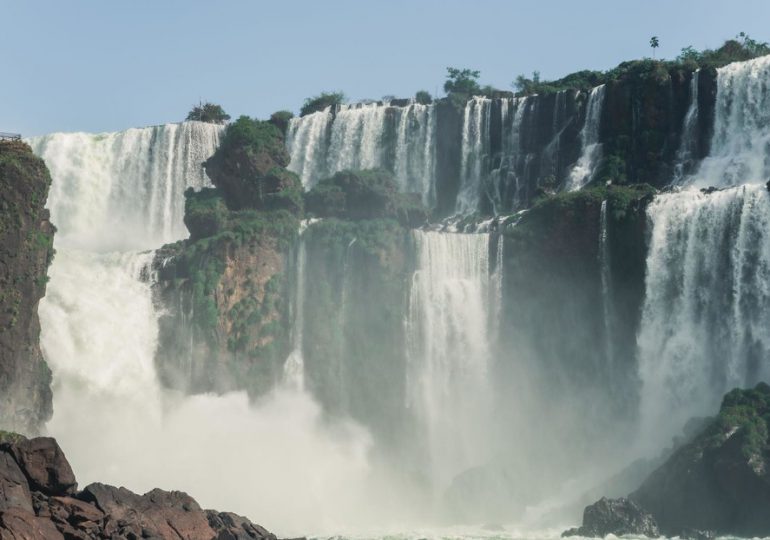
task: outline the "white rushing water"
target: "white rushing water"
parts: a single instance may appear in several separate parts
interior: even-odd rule
[[[488,447],[479,441],[489,441],[490,401],[489,371],[490,351],[488,316],[490,287],[489,234],[465,234],[413,231],[418,260],[411,287],[407,325],[408,353],[408,404],[418,420],[425,445],[423,449],[429,470],[430,480],[434,488],[445,488],[454,476],[472,466],[486,463]]]
[[[673,184],[680,184],[685,178],[685,173],[688,167],[691,167],[693,162],[697,156],[697,139],[699,115],[699,78],[700,70],[696,70],[692,75],[690,83],[690,92],[689,98],[690,102],[683,121],[681,141],[675,158],[674,175]]]
[[[478,209],[484,175],[487,172],[490,148],[490,139],[489,126],[492,102],[490,99],[476,96],[467,102],[464,110],[461,153],[460,185],[456,203],[455,212],[459,214],[472,213]]]
[[[651,442],[665,442],[680,429],[689,418],[712,413],[717,408],[724,393],[732,388],[750,386],[770,376],[767,359],[770,353],[770,195],[762,185],[746,185],[706,195],[694,189],[657,197],[648,210],[653,230],[647,260],[646,296],[640,333],[638,338],[642,389],[642,434],[660,433],[664,437]]]
[[[767,359],[770,353],[770,195],[764,185],[770,168],[770,56],[732,64],[718,69],[715,122],[709,157],[705,158],[697,172],[684,181],[692,187],[674,193],[658,195],[647,211],[652,228],[647,260],[646,295],[638,341],[642,393],[641,412],[641,438],[649,444],[668,442],[666,438],[675,435],[689,417],[712,414],[725,392],[733,388],[750,386],[770,376]],[[707,194],[696,189],[701,186],[737,186]],[[651,437],[653,433],[662,434],[663,439]]]
[[[580,133],[582,152],[580,157],[570,173],[567,187],[569,191],[579,190],[591,181],[597,164],[601,158],[602,147],[599,141],[601,117],[605,91],[605,85],[601,85],[592,89],[588,98],[584,123]]]
[[[161,388],[155,367],[159,314],[152,300],[149,266],[155,247],[187,236],[182,221],[185,189],[209,184],[200,164],[215,151],[221,127],[207,124],[183,123],[98,135],[54,134],[29,141],[36,153],[45,159],[54,178],[48,203],[59,231],[55,240],[56,254],[46,297],[40,302],[41,346],[53,373],[54,415],[45,428],[61,442],[82,486],[97,480],[143,492],[155,487],[186,490],[203,505],[243,513],[286,535],[350,526],[354,516],[367,519],[359,509],[368,468],[369,435],[350,422],[325,419],[319,405],[299,388],[277,390],[253,405],[244,394],[183,396]]]
[[[718,69],[714,127],[709,156],[701,164],[690,183],[700,186],[729,187],[749,182],[764,183],[770,180],[770,90],[768,86],[770,79],[770,56],[766,56],[745,62],[737,62]]]
[[[392,107],[385,104],[372,103],[341,106],[333,115],[331,109],[292,119],[287,132],[287,149],[291,158],[289,169],[297,173],[307,190],[320,180],[346,169],[362,169],[383,168],[391,170],[402,192],[419,193],[430,208],[435,202],[435,115],[433,106],[412,103],[404,107]]]
[[[608,224],[607,207],[607,199],[602,201],[600,212],[599,260],[603,321],[605,364],[605,369],[613,369],[614,365],[613,358],[614,355],[612,338],[613,334],[612,291],[612,281]],[[612,372],[608,380],[614,380]]]

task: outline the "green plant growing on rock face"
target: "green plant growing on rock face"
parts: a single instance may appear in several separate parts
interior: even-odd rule
[[[335,107],[341,105],[346,101],[346,97],[344,93],[340,91],[335,92],[325,92],[313,97],[307,98],[300,110],[300,116],[304,116],[315,112],[322,111],[328,107]]]
[[[198,121],[216,124],[225,124],[231,117],[223,109],[220,105],[208,102],[204,103],[201,103],[193,107],[186,117],[186,121]]]

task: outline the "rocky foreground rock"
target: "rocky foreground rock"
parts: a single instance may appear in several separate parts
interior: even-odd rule
[[[689,441],[681,446],[626,499],[603,499],[585,509],[582,527],[567,531],[563,534],[602,537],[608,534],[634,534],[654,537],[659,535],[704,538],[722,535],[749,537],[770,537],[770,386],[761,382],[753,389],[731,391],[724,398],[718,415],[704,424],[702,430]]]
[[[625,498],[613,499],[603,498],[585,508],[583,518],[583,526],[566,531],[561,535],[565,537],[574,536],[603,537],[609,534],[619,535],[641,535],[651,537],[656,537],[660,535],[657,523],[653,517],[633,501]]]
[[[155,489],[143,495],[136,494],[125,488],[93,483],[78,491],[75,476],[62,450],[54,439],[45,437],[29,439],[20,436],[3,434],[0,440],[0,540],[60,539],[65,540],[95,539],[128,540],[138,539],[235,540],[257,539],[276,540],[275,536],[263,528],[236,514],[202,509],[194,499],[183,492]]]

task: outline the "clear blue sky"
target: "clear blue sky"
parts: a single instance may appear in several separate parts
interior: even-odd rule
[[[579,69],[607,69],[624,60],[650,55],[649,36],[660,36],[659,57],[674,58],[683,46],[714,47],[743,30],[760,41],[770,41],[770,0],[532,0],[527,2],[494,0],[271,0],[167,0],[0,0],[0,130],[32,135],[55,131],[108,131],[181,120],[199,98],[219,103],[234,117],[241,114],[263,117],[278,109],[298,110],[304,98],[324,90],[341,90],[354,100],[388,95],[409,96],[421,88],[433,93],[442,86],[446,66],[469,67],[481,70],[481,81],[507,90],[516,75],[539,70],[543,78],[554,78]]]

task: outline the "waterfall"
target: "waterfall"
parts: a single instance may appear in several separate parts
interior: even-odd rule
[[[377,103],[341,106],[333,115],[330,109],[290,120],[286,144],[291,159],[289,169],[297,173],[306,189],[310,188],[320,180],[346,169],[360,169],[383,168],[391,171],[403,192],[420,193],[426,205],[431,206],[435,205],[435,106],[413,103],[400,107]]]
[[[83,486],[97,480],[142,492],[155,487],[186,490],[206,507],[226,508],[264,520],[280,530],[294,534],[348,522],[360,513],[364,482],[369,473],[368,452],[371,439],[363,429],[347,421],[325,419],[319,405],[300,389],[279,389],[256,404],[250,404],[245,393],[187,396],[162,388],[155,366],[159,311],[152,298],[149,267],[156,247],[187,236],[183,223],[184,189],[209,184],[200,164],[214,152],[222,127],[199,123],[183,123],[97,135],[79,133],[50,135],[30,140],[33,150],[46,160],[53,180],[48,201],[58,232],[55,239],[56,256],[51,268],[47,294],[40,303],[41,347],[53,373],[54,415],[45,429],[61,443]],[[253,490],[254,485],[270,486],[265,490]]]
[[[692,75],[690,83],[690,102],[683,123],[681,141],[675,158],[674,175],[673,183],[677,184],[681,183],[689,169],[691,169],[694,161],[697,157],[699,110],[698,104],[699,94],[698,90],[699,86],[699,76],[700,70],[696,70]]]
[[[690,417],[707,414],[716,409],[723,394],[732,388],[750,386],[770,376],[767,360],[770,354],[770,196],[763,185],[746,185],[706,195],[694,189],[658,196],[648,208],[652,231],[647,261],[646,296],[638,341],[642,387],[642,434],[662,433],[664,437],[674,435]]]
[[[701,164],[690,183],[700,186],[728,187],[748,182],[767,182],[770,178],[770,91],[770,55],[743,62],[737,62],[718,69],[714,127],[709,155]]]
[[[462,234],[413,231],[417,257],[417,269],[413,276],[407,321],[408,405],[417,419],[424,442],[423,450],[433,488],[445,488],[453,476],[470,467],[484,462],[486,445],[479,442],[489,439],[488,424],[491,412],[489,399],[490,389],[488,377],[490,350],[488,335],[490,271],[488,234]]]
[[[305,242],[301,230],[297,255],[297,259],[294,316],[294,322],[292,330],[292,350],[284,364],[283,378],[285,384],[291,388],[302,390],[305,388],[305,374],[303,346],[304,330],[304,317],[306,277],[306,261],[307,255]]]
[[[471,213],[477,211],[485,173],[488,169],[490,140],[489,127],[492,100],[481,97],[474,97],[465,104],[462,137],[460,187],[458,192],[455,211],[459,214]]]
[[[327,176],[326,165],[326,156],[328,129],[334,117],[330,108],[299,118],[291,118],[286,137],[287,150],[290,156],[290,164],[288,168],[299,175],[305,189],[309,189],[319,180]]]
[[[611,274],[608,230],[607,207],[607,199],[602,201],[600,212],[599,257],[599,265],[600,269],[604,340],[605,356],[606,367],[611,370],[614,368],[613,356],[613,333],[612,328],[613,322],[611,288]],[[611,372],[609,380],[615,380]]]
[[[586,107],[585,121],[580,133],[582,152],[580,157],[570,173],[567,186],[568,191],[572,191],[580,189],[590,182],[595,172],[596,166],[601,158],[601,145],[599,141],[601,121],[601,116],[605,91],[605,85],[600,85],[591,90]]]
[[[186,122],[96,135],[83,133],[58,133],[34,138],[29,141],[35,153],[45,160],[55,179],[51,187],[48,203],[52,218],[58,229],[56,243],[92,251],[109,251],[153,248],[186,237],[188,233],[183,223],[184,207],[183,191],[189,186],[197,189],[210,184],[201,165],[217,147],[222,126],[197,122]]]

